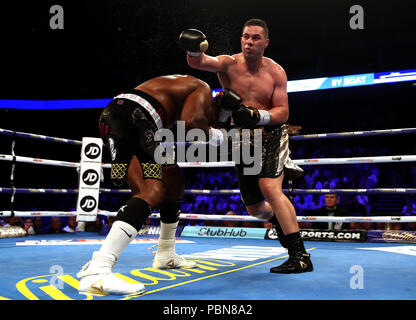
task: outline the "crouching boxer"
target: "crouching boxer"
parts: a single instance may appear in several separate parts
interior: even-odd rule
[[[115,276],[112,269],[120,255],[129,243],[133,240],[153,209],[160,209],[161,225],[159,244],[153,263],[153,268],[193,268],[197,264],[177,255],[175,251],[175,236],[185,184],[183,175],[177,164],[157,163],[155,159],[155,151],[158,145],[154,138],[155,132],[162,128],[171,128],[179,118],[185,122],[185,129],[200,128],[212,139],[208,142],[215,144],[221,131],[211,127],[218,117],[218,104],[212,97],[211,89],[208,84],[192,76],[172,75],[154,78],[145,82],[134,89],[126,91],[118,95],[106,106],[101,115],[99,123],[100,134],[106,147],[110,150],[112,160],[111,167],[111,179],[117,187],[126,181],[132,192],[132,196],[120,209],[109,233],[100,249],[94,252],[92,258],[77,275],[80,279],[79,290],[82,294],[103,295],[107,294],[124,295],[133,295],[142,293],[145,289],[142,284],[131,284]]]

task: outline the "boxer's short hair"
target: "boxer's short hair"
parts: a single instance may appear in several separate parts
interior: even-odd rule
[[[247,20],[244,24],[243,29],[248,26],[259,26],[263,28],[265,32],[266,40],[268,37],[269,31],[266,23],[264,20],[255,18],[254,18]]]

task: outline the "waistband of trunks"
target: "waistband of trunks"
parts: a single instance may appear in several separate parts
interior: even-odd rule
[[[154,98],[148,94],[142,91],[136,90],[131,90],[120,94],[113,98],[116,99],[127,99],[131,101],[135,102],[142,106],[150,115],[153,119],[158,129],[164,128],[165,124],[165,114],[163,106]]]

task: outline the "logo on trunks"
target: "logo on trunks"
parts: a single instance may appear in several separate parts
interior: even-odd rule
[[[97,204],[96,200],[91,196],[86,196],[82,198],[80,204],[81,208],[86,212],[90,212],[93,211]]]
[[[93,143],[89,143],[85,148],[84,152],[86,156],[90,159],[95,159],[98,157],[99,157],[101,151],[99,146],[97,144]]]
[[[243,170],[243,175],[257,175],[261,172],[262,166],[263,135],[261,129],[232,129],[228,131],[224,129],[213,130],[209,135],[208,139],[203,129],[195,128],[185,131],[185,121],[177,121],[176,126],[176,141],[174,132],[169,129],[163,128],[156,131],[154,137],[154,141],[161,143],[155,148],[154,156],[155,160],[158,164],[174,164],[176,158],[176,162],[228,162],[230,155],[234,164],[239,164],[244,165]]]
[[[99,177],[98,173],[94,170],[93,169],[89,169],[84,172],[82,176],[82,179],[84,183],[90,186],[96,184],[98,181]]]

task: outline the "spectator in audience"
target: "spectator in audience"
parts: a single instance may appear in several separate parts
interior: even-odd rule
[[[367,213],[367,209],[364,205],[360,203],[360,200],[359,196],[361,195],[352,196],[348,195],[343,197],[343,203],[345,208],[349,211],[351,216],[364,217],[368,215]],[[373,229],[373,223],[369,222],[351,222],[350,225],[351,229],[364,229],[368,230]]]
[[[59,217],[52,217],[51,219],[49,231],[48,233],[53,233],[51,234],[60,233],[64,233],[66,232],[62,229],[62,225],[61,218]]]
[[[43,226],[43,218],[41,217],[36,217],[34,220],[34,230],[36,234],[44,234],[48,233],[49,230]]]
[[[33,220],[30,218],[26,218],[24,221],[24,229],[27,231],[28,235],[32,235],[36,234],[34,228]]]
[[[306,197],[303,195],[296,195],[294,198],[293,203],[294,201],[294,206],[295,206],[297,210],[295,211],[299,214],[297,215],[306,215],[306,214],[310,208],[309,207],[307,202],[306,201]]]
[[[107,224],[111,226],[116,220],[116,217],[108,217],[107,222]]]
[[[77,230],[77,225],[76,216],[70,216],[69,218],[68,216],[67,225],[62,229],[66,232],[76,232]]]
[[[339,199],[337,194],[327,193],[329,194],[325,194],[325,206],[322,207],[315,210],[315,216],[329,216],[327,217],[336,216],[348,216],[349,212],[345,209],[339,206]],[[312,228],[315,229],[340,230],[343,229],[350,229],[350,223],[336,222],[337,223],[331,222],[317,222],[312,224]]]
[[[23,228],[24,228],[24,224],[20,218],[15,216],[11,216],[13,217],[9,217],[6,224],[3,226],[17,226]]]
[[[414,198],[410,197],[406,199],[406,203],[403,208],[401,213],[406,216],[416,216],[416,204]]]
[[[347,195],[343,196],[343,207],[349,211],[351,216],[356,216],[360,217],[368,215],[367,214],[367,210],[364,205],[361,204],[358,197],[354,195]]]
[[[416,207],[415,198],[411,197],[410,197],[406,199],[406,203],[403,208],[401,213],[406,216],[411,216],[416,217]],[[406,230],[416,230],[416,222],[409,222],[411,223],[406,223],[406,227],[405,225]]]
[[[96,220],[95,222],[91,222],[87,223],[85,228],[85,232],[99,232],[103,226],[104,224],[101,217],[97,215]]]
[[[240,225],[240,221],[234,221],[226,220],[228,221],[224,221],[224,226],[229,227],[239,227]],[[236,212],[230,210],[230,211],[227,212],[226,215],[236,215]]]
[[[198,202],[196,208],[195,207],[195,212],[201,214],[207,214],[208,208],[208,204],[207,206],[206,200],[200,200],[199,204]]]
[[[378,183],[379,169],[375,167],[371,169],[371,173],[367,178],[367,188],[374,188],[377,184]]]
[[[225,197],[221,197],[222,199],[219,198],[215,196],[213,197],[212,197],[211,201],[208,201],[208,210],[207,210],[209,214],[220,215],[224,214],[225,207],[223,199]]]

